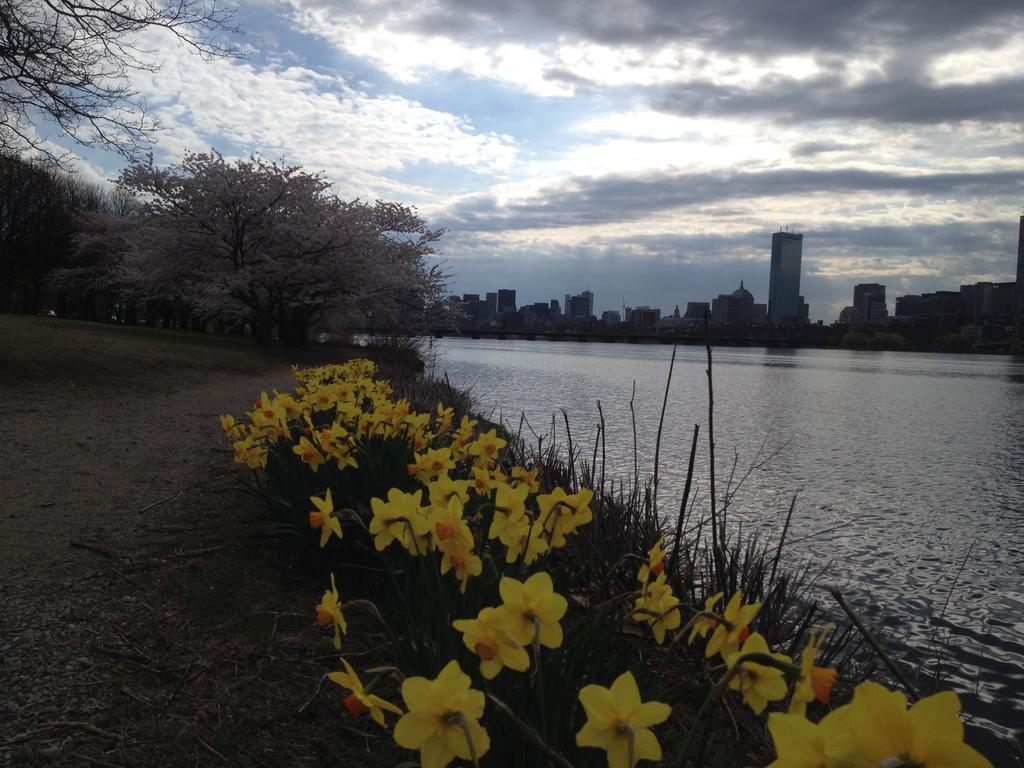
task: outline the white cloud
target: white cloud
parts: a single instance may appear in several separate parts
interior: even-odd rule
[[[985,83],[1008,77],[1018,77],[1024,75],[1024,33],[1019,33],[1008,39],[1000,46],[992,48],[971,48],[951,52],[935,59],[928,67],[929,75],[939,85],[968,85]]]
[[[478,131],[465,119],[396,95],[371,95],[349,84],[342,77],[302,67],[271,64],[261,68],[246,60],[204,62],[175,47],[163,47],[159,52],[164,61],[160,71],[139,77],[135,83],[164,127],[159,146],[168,159],[176,159],[184,148],[198,150],[227,143],[324,170],[349,194],[365,195],[398,190],[419,194],[426,190],[394,180],[394,174],[418,166],[452,166],[488,174],[509,169],[518,151],[508,136]]]

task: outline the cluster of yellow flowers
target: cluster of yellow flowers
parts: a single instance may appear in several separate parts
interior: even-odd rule
[[[340,471],[359,468],[368,438],[396,438],[409,442],[413,455],[405,470],[421,488],[411,492],[392,487],[383,498],[370,498],[370,515],[337,509],[329,480],[321,482],[322,494],[310,496],[309,526],[320,533],[320,547],[344,536],[343,522],[361,527],[382,554],[395,544],[414,557],[440,557],[440,574],[452,573],[463,593],[470,579],[481,575],[485,556],[519,567],[532,566],[592,520],[591,490],[541,492],[538,470],[501,463],[506,441],[466,415],[456,427],[454,410],[439,404],[434,413],[416,413],[405,400],[395,400],[389,383],[375,378],[373,362],[359,360],[294,372],[301,384],[294,395],[262,393],[245,425],[221,416],[221,429],[234,444],[235,460],[253,469],[267,469],[269,456],[298,457],[312,479],[329,462]],[[684,609],[670,582],[663,539],[659,539],[642,560],[626,618],[649,627],[656,643],[704,640],[704,657],[717,660],[720,677],[712,698],[734,689],[757,715],[789,696],[788,710],[769,713],[768,727],[778,754],[770,768],[984,767],[991,764],[964,743],[957,696],[947,692],[924,698],[908,708],[905,696],[870,682],[857,686],[851,703],[833,709],[817,723],[807,718],[807,705],[815,699],[827,706],[838,672],[815,664],[828,629],[813,634],[798,660],[771,651],[765,637],[750,629],[761,604],[746,602],[738,589],[721,609],[724,593],[709,596],[701,609]],[[400,747],[418,751],[424,768],[443,768],[457,758],[477,765],[490,748],[490,735],[481,723],[487,698],[453,659],[433,678],[407,677],[400,687],[405,710],[372,692],[394,669],[368,670],[376,676],[366,685],[345,658],[329,678],[347,690],[343,705],[354,717],[366,714],[384,728],[387,712],[398,716],[392,736]],[[524,674],[540,664],[542,649],[561,648],[568,600],[557,592],[550,573],[540,570],[522,581],[503,575],[498,583],[501,604],[484,606],[475,617],[452,621],[466,648],[478,658],[481,677],[491,681],[505,669]],[[575,736],[577,746],[605,750],[609,768],[632,768],[642,761],[660,761],[663,749],[651,728],[668,720],[672,708],[659,701],[643,701],[634,676],[627,670],[606,687],[589,683],[577,693],[587,719]],[[318,623],[333,630],[333,647],[338,650],[349,629],[342,609],[365,601],[343,604],[333,575],[315,610]]]
[[[272,397],[263,392],[248,413],[249,424],[238,423],[231,415],[220,416],[222,433],[233,442],[236,463],[245,463],[251,469],[266,469],[270,449],[280,441],[290,442],[292,452],[315,472],[329,460],[336,462],[340,469],[359,466],[353,455],[356,437],[374,434],[388,435],[425,432],[427,427],[418,420],[410,420],[408,402],[391,400],[393,390],[388,382],[373,378],[375,365],[369,360],[354,360],[346,363],[301,370],[293,367],[293,373],[301,383],[294,396],[276,391]]]

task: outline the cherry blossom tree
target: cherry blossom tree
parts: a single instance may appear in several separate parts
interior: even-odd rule
[[[230,161],[215,151],[208,153],[187,153],[180,164],[162,169],[150,162],[133,164],[120,175],[119,186],[144,202],[133,228],[133,245],[119,268],[124,282],[135,286],[137,299],[173,299],[186,304],[193,313],[227,324],[250,323],[259,342],[268,344],[275,329],[286,344],[304,344],[314,324],[348,321],[371,312],[375,322],[389,323],[427,312],[442,295],[445,275],[427,262],[442,231],[429,229],[413,208],[392,202],[341,201],[323,175],[256,156]]]

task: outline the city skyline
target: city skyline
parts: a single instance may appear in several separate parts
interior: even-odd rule
[[[885,281],[896,292],[923,293],[948,285],[1015,279],[1016,223],[1024,193],[1024,11],[1016,0],[997,0],[975,7],[952,1],[881,2],[726,4],[703,0],[667,8],[648,0],[628,5],[598,1],[582,15],[566,2],[475,3],[471,10],[453,0],[367,4],[357,0],[265,0],[240,7],[237,17],[247,57],[204,62],[157,32],[138,41],[159,71],[135,73],[130,83],[163,126],[154,151],[158,164],[179,161],[183,151],[217,148],[230,157],[256,152],[325,171],[343,197],[394,199],[417,205],[431,226],[448,229],[440,250],[456,293],[488,281],[518,284],[525,298],[587,282],[599,298],[598,311],[640,302],[667,305],[674,298],[711,296],[742,279],[756,295],[767,295],[767,253],[761,233],[787,226],[805,234],[801,290],[815,319],[831,321],[848,301],[848,284]],[[113,179],[124,164],[118,155],[78,147],[40,123],[54,145],[76,151],[84,178]]]

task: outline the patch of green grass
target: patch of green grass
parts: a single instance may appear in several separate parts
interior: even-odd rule
[[[259,347],[252,338],[19,315],[0,315],[0,386],[39,386],[47,384],[70,387],[95,388],[128,387],[150,391],[171,388],[181,384],[181,377],[195,373],[214,372],[255,374],[286,363],[313,364],[355,356],[359,350],[331,345],[297,349],[280,346]]]

